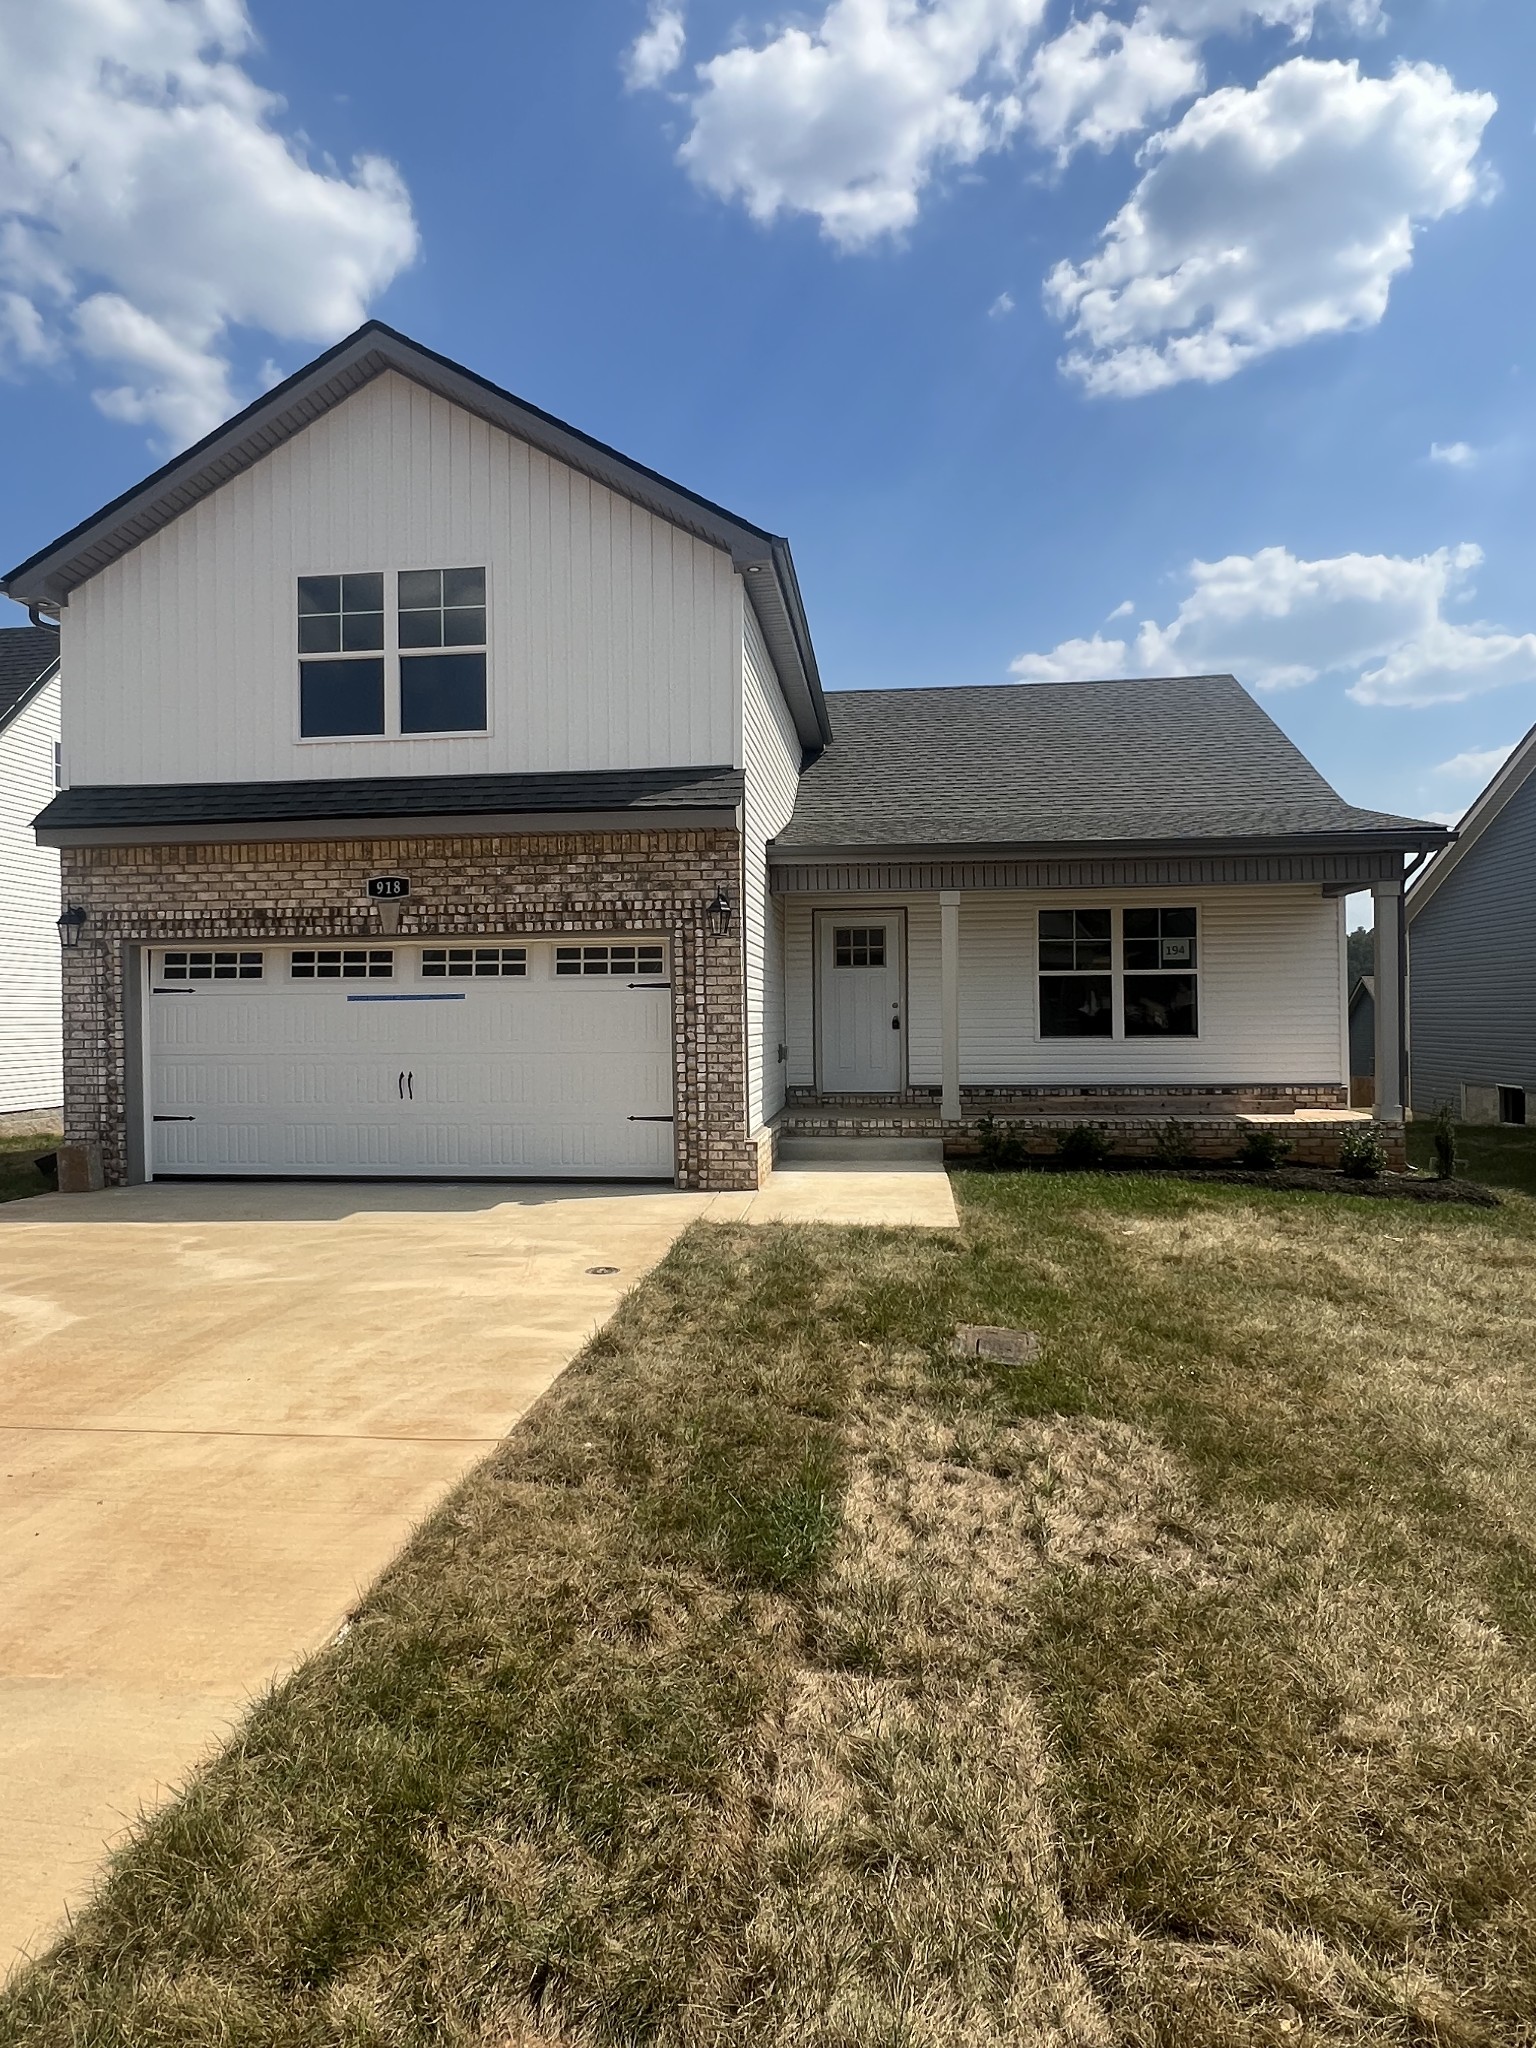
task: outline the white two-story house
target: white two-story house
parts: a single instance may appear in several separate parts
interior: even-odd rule
[[[64,785],[36,829],[63,857],[67,1138],[116,1182],[163,1175],[619,1176],[719,1189],[757,1185],[786,1130],[926,1131],[955,1141],[982,1111],[1037,1124],[1096,1115],[1137,1138],[1170,1113],[1232,1135],[1241,1114],[1299,1115],[1322,1144],[1348,1097],[1343,895],[1375,887],[1390,947],[1406,858],[1445,840],[1442,828],[1347,806],[1231,678],[824,695],[788,544],[373,322],[13,572],[3,587],[61,622]]]

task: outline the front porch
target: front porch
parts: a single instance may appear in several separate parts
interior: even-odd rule
[[[1365,1112],[1348,1108],[1346,1088],[1312,1086],[1126,1090],[962,1089],[959,1117],[946,1117],[939,1090],[910,1089],[884,1097],[823,1095],[794,1090],[773,1126],[776,1156],[792,1156],[808,1148],[837,1147],[841,1155],[853,1158],[864,1143],[874,1152],[898,1140],[935,1141],[947,1161],[962,1162],[981,1153],[981,1120],[991,1119],[1000,1133],[1011,1135],[1034,1157],[1052,1157],[1072,1129],[1089,1124],[1101,1131],[1112,1158],[1149,1160],[1163,1156],[1174,1123],[1178,1147],[1190,1160],[1216,1163],[1234,1160],[1254,1130],[1269,1130],[1286,1142],[1288,1164],[1337,1168],[1341,1143],[1349,1131],[1373,1124],[1393,1171],[1407,1166],[1403,1124],[1382,1125]]]

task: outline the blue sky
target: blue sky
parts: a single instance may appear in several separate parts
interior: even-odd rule
[[[17,562],[370,311],[791,540],[830,689],[1232,668],[1350,799],[1421,815],[1455,816],[1536,716],[1536,596],[1530,580],[1536,10],[1520,0],[1078,0],[816,0],[794,12],[741,0],[593,0],[566,8],[296,0],[0,0],[0,557]]]

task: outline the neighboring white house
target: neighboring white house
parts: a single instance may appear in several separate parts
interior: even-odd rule
[[[60,732],[59,635],[53,631],[27,626],[0,629],[0,1128],[26,1126],[56,1114],[63,1099],[60,952],[57,924],[60,908],[60,860],[57,850],[38,845],[31,826],[56,791]]]
[[[633,1176],[714,1188],[756,1186],[784,1132],[926,1130],[953,1141],[982,1112],[1028,1121],[1089,1114],[1138,1128],[1174,1113],[1232,1137],[1240,1114],[1303,1114],[1314,1145],[1348,1097],[1343,897],[1372,886],[1390,940],[1407,856],[1444,843],[1443,828],[1346,805],[1230,677],[823,695],[788,544],[382,326],[371,322],[211,436],[12,572],[4,588],[61,619],[68,784],[38,821],[84,921],[65,957],[68,1139],[100,1150],[108,1179],[225,1173]]]

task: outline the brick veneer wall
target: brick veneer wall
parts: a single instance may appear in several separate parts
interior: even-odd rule
[[[124,965],[128,944],[169,945],[381,937],[381,911],[364,894],[369,875],[398,872],[411,878],[412,894],[399,908],[398,939],[475,934],[558,935],[621,930],[662,934],[672,947],[677,1178],[680,1186],[702,1189],[756,1188],[764,1169],[764,1149],[746,1133],[744,988],[739,934],[715,940],[705,928],[704,908],[722,885],[741,902],[741,844],[734,830],[76,848],[63,851],[63,897],[89,914],[77,949],[64,953],[65,1142],[100,1146],[108,1184],[127,1179]]]

